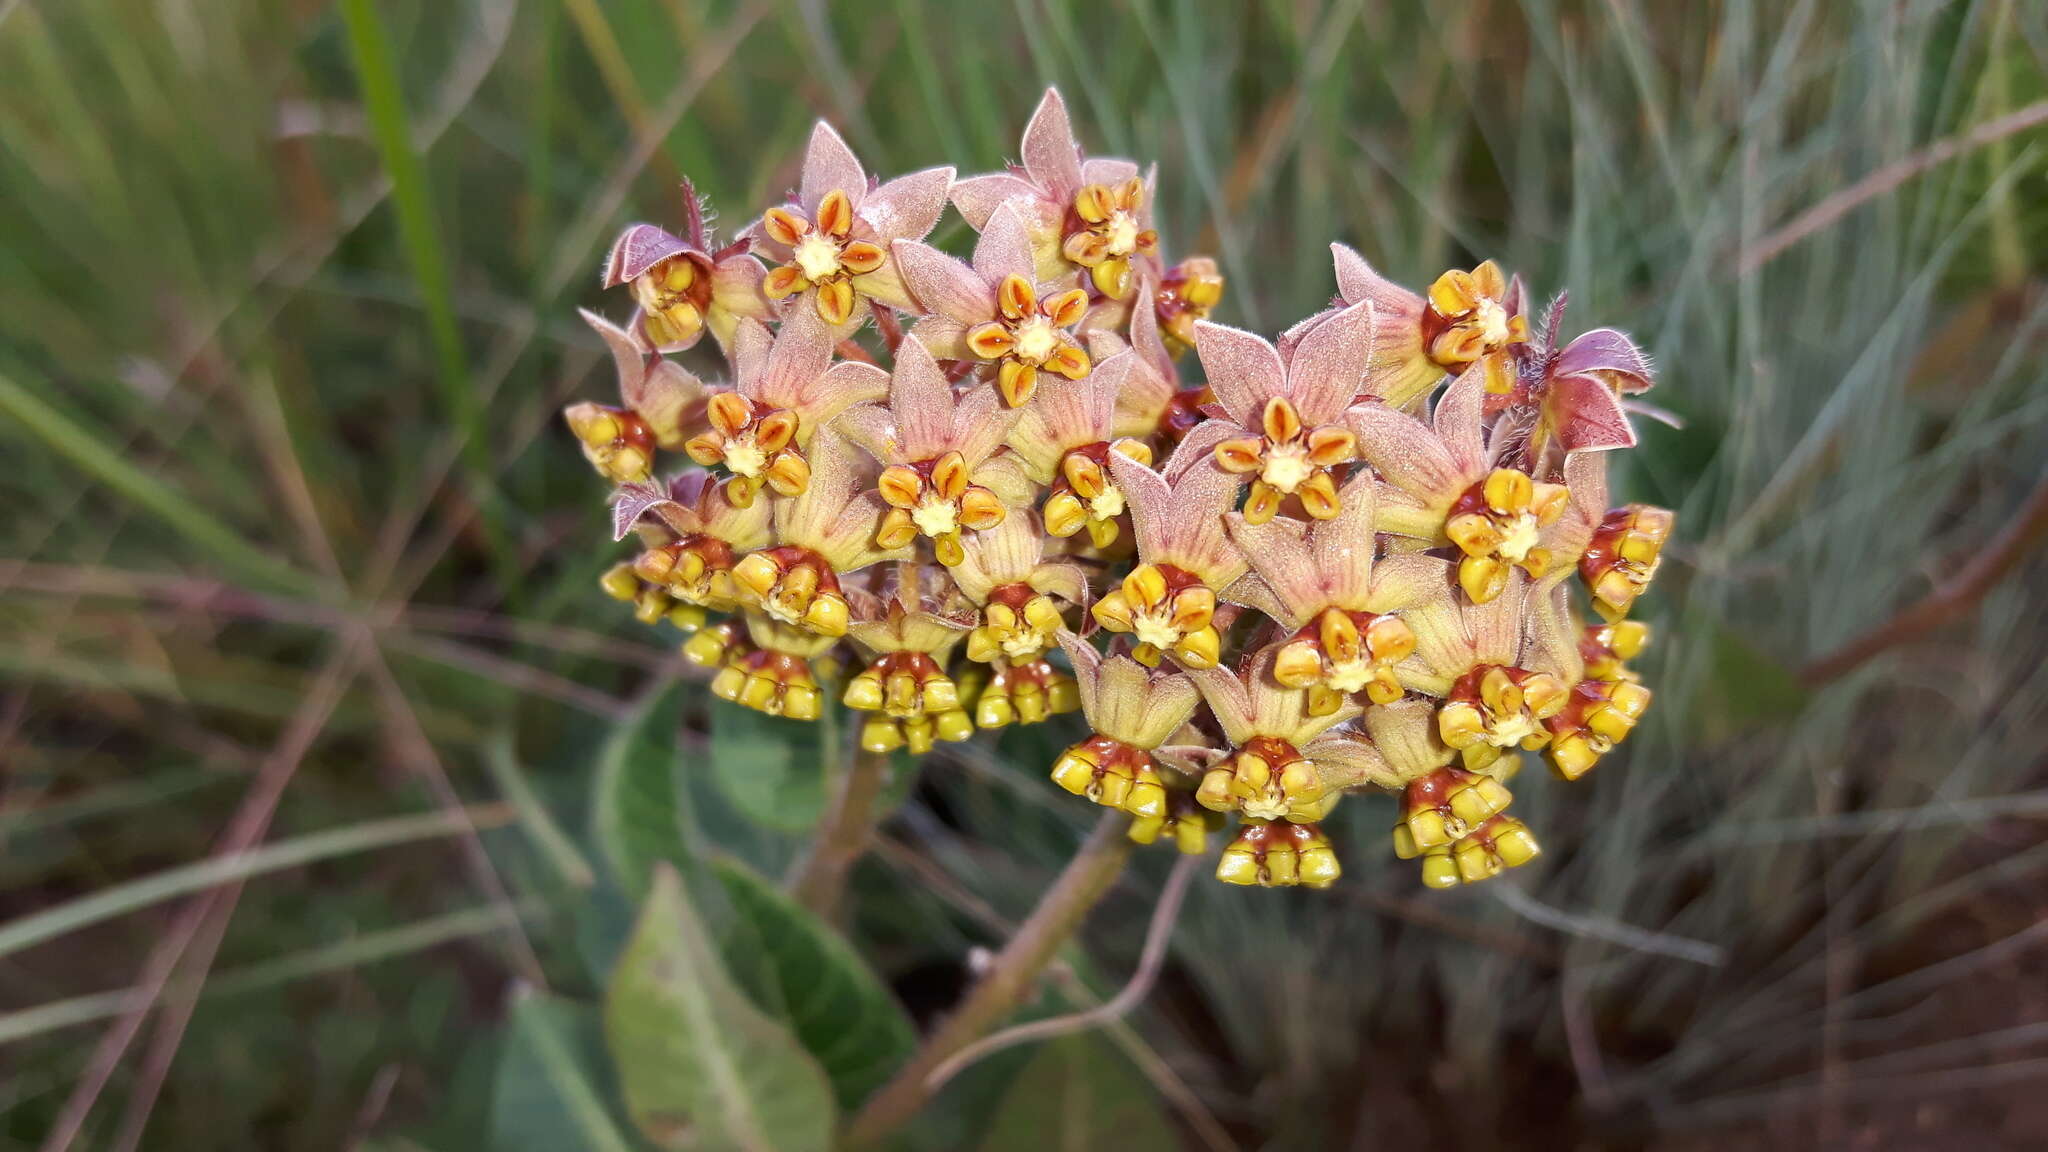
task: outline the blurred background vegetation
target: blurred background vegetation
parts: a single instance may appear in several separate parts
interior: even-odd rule
[[[2040,1146],[2047,1123],[2048,993],[2039,980],[2048,907],[2048,647],[2039,538],[2048,443],[2047,8],[2020,0],[1361,0],[766,3],[743,0],[0,0],[0,1123],[0,1148],[32,1148],[82,1122],[77,1148],[601,1148],[611,1088],[579,1048],[630,909],[619,867],[660,857],[719,861],[715,923],[745,921],[746,876],[781,872],[823,803],[826,744],[719,720],[663,635],[596,591],[610,562],[604,493],[554,415],[568,399],[609,395],[611,367],[574,307],[627,308],[596,290],[605,244],[629,220],[676,222],[686,173],[737,228],[789,186],[811,121],[835,121],[874,171],[1001,164],[1045,84],[1060,84],[1091,149],[1158,160],[1169,250],[1215,253],[1231,280],[1223,318],[1274,333],[1330,296],[1328,241],[1341,238],[1411,285],[1489,255],[1570,301],[1572,326],[1624,326],[1659,359],[1658,402],[1685,425],[1647,428],[1621,490],[1680,510],[1680,541],[1645,609],[1661,636],[1644,665],[1658,702],[1625,753],[1573,787],[1543,786],[1517,805],[1550,849],[1540,865],[1475,889],[1431,895],[1385,849],[1385,801],[1339,810],[1345,881],[1326,894],[1193,888],[1160,986],[1124,1027],[996,1061],[950,1086],[916,1135],[917,1147],[1375,1147],[1381,1142],[1618,1147],[1844,1143]],[[922,1023],[958,994],[970,949],[999,943],[1093,819],[1042,778],[1078,721],[1013,731],[931,757],[857,874],[848,937]],[[1147,854],[1121,882],[1043,995],[1040,1011],[1111,993],[1131,967],[1168,860]],[[1881,647],[1828,656],[1921,603]],[[264,852],[205,865],[224,845],[263,842]]]

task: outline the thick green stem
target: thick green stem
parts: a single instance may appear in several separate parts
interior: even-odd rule
[[[821,820],[809,854],[788,881],[789,893],[797,902],[828,919],[840,900],[853,865],[867,851],[877,818],[877,802],[887,782],[891,758],[888,753],[857,752],[851,765],[842,773],[829,806]]]
[[[1045,967],[1070,938],[1120,874],[1132,849],[1127,833],[1130,817],[1110,810],[1100,822],[968,995],[892,1080],[868,1100],[846,1129],[845,1148],[867,1148],[910,1121],[928,1100],[927,1079],[936,1067],[1008,1017],[1032,990]]]

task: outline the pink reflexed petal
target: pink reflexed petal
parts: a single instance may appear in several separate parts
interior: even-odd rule
[[[1385,278],[1375,271],[1357,251],[1343,244],[1333,243],[1331,247],[1340,297],[1348,305],[1371,300],[1388,317],[1420,314],[1425,303],[1420,295]]]
[[[1291,365],[1296,350],[1304,338],[1319,325],[1337,314],[1340,309],[1333,306],[1317,312],[1297,322],[1284,331],[1275,342],[1283,362]]]
[[[1440,439],[1419,420],[1375,402],[1364,402],[1348,410],[1345,417],[1358,436],[1360,455],[1389,482],[1426,504],[1454,497],[1469,481],[1460,465]]]
[[[887,396],[890,384],[890,374],[878,366],[857,361],[840,361],[816,377],[801,393],[798,401],[806,427],[799,429],[799,437],[807,437],[810,429],[828,422],[853,405],[881,400]]]
[[[1563,349],[1551,370],[1552,375],[1558,377],[1585,375],[1600,378],[1623,394],[1631,395],[1647,391],[1652,385],[1652,369],[1648,358],[1628,335],[1615,329],[1603,328],[1585,333],[1572,341]]]
[[[941,316],[929,316],[917,321],[910,330],[924,345],[934,358],[941,360],[975,360],[966,343],[967,326]]]
[[[1042,199],[1041,193],[1035,185],[1011,172],[1005,171],[976,176],[957,181],[950,188],[950,198],[965,220],[977,231],[984,229],[993,213],[1006,202],[1018,199],[1033,201]]]
[[[1111,452],[1108,458],[1110,469],[1117,486],[1124,494],[1132,517],[1134,533],[1141,557],[1159,550],[1168,535],[1168,526],[1173,513],[1173,493],[1165,478],[1157,471],[1118,452]]]
[[[1376,307],[1367,300],[1351,306],[1315,326],[1301,337],[1287,366],[1289,393],[1305,425],[1312,428],[1330,421],[1357,398],[1372,351]]]
[[[1230,542],[1224,527],[1223,515],[1237,503],[1240,478],[1219,468],[1212,460],[1192,461],[1173,478],[1170,517],[1161,547],[1161,559],[1196,574],[1217,589],[1225,587],[1249,569],[1247,560]]]
[[[808,217],[815,221],[822,199],[833,190],[844,191],[857,214],[860,210],[867,191],[867,176],[858,159],[836,130],[822,119],[814,127],[807,149],[801,175],[799,200]]]
[[[1033,399],[1026,405],[1007,445],[1023,459],[1034,482],[1046,486],[1054,481],[1061,458],[1072,448],[1107,438],[1108,425],[1105,420],[1099,433],[1093,415],[1091,384],[1099,370],[1079,380],[1069,380],[1051,373],[1041,373]]]
[[[940,315],[966,326],[988,321],[996,315],[995,290],[973,267],[921,242],[898,239],[891,247],[894,261],[912,296],[926,313]]]
[[[1252,695],[1239,675],[1222,667],[1191,672],[1186,674],[1210,708],[1228,740],[1233,744],[1241,744],[1259,734],[1254,728],[1255,716]]]
[[[744,396],[754,396],[766,371],[774,337],[763,323],[752,320],[741,320],[737,326],[728,352],[734,373],[736,389]]]
[[[1527,575],[1519,568],[1512,571],[1507,588],[1495,599],[1483,605],[1466,603],[1462,609],[1473,655],[1478,662],[1515,667],[1521,655],[1522,629],[1525,606],[1531,590]]]
[[[1552,376],[1543,403],[1543,418],[1566,452],[1593,452],[1634,446],[1636,438],[1620,399],[1608,385],[1591,375]]]
[[[661,443],[672,446],[678,438],[689,409],[702,404],[709,392],[703,381],[673,360],[661,360],[651,367],[628,405],[642,417]]]
[[[1366,610],[1381,613],[1403,611],[1433,600],[1447,600],[1455,580],[1455,566],[1445,559],[1418,553],[1396,553],[1379,560],[1374,568],[1371,586],[1362,607]]]
[[[1161,337],[1155,307],[1134,308],[1129,331],[1130,344],[1153,369],[1156,374],[1171,385],[1177,378],[1174,362]],[[1157,299],[1158,279],[1148,272],[1140,275],[1137,299],[1149,301]]]
[[[613,529],[615,541],[624,539],[643,515],[653,510],[659,505],[674,503],[669,494],[662,486],[656,484],[629,483],[621,486],[615,493],[613,500]]]
[[[884,465],[909,462],[900,449],[893,419],[888,409],[875,403],[855,406],[844,411],[830,425],[831,429],[851,444],[866,452]]]
[[[916,336],[908,336],[899,347],[889,391],[889,407],[895,422],[898,442],[908,462],[937,457],[952,447],[955,403],[951,385],[923,343]]]
[[[988,459],[1011,434],[1023,412],[1018,409],[1006,408],[1000,394],[992,387],[980,387],[971,390],[956,402],[951,412],[951,431],[948,447],[960,452],[971,469]],[[947,384],[949,399],[951,385]]]
[[[1097,184],[1115,186],[1139,175],[1140,169],[1137,163],[1128,159],[1105,157],[1096,157],[1083,160],[1080,165],[1080,180],[1082,184]],[[1150,199],[1148,195],[1145,208],[1149,209]]]
[[[1236,422],[1250,429],[1260,426],[1262,409],[1269,398],[1286,394],[1286,373],[1276,349],[1264,339],[1248,331],[1200,320],[1194,325],[1196,349],[1210,387],[1220,405]]]
[[[1374,745],[1400,779],[1412,779],[1449,761],[1454,754],[1442,745],[1436,734],[1435,702],[1423,699],[1407,699],[1369,709],[1361,720]]]
[[[1092,372],[1084,379],[1087,408],[1087,425],[1100,432],[1099,439],[1110,438],[1118,400],[1124,391],[1136,360],[1135,354],[1126,351],[1093,360]]]
[[[1280,517],[1262,524],[1250,524],[1240,513],[1232,512],[1225,516],[1226,531],[1271,594],[1278,613],[1256,604],[1289,630],[1299,628],[1332,600],[1325,586],[1326,574],[1319,572],[1307,536],[1307,526],[1298,521]]]
[[[1453,381],[1438,400],[1432,417],[1435,431],[1453,458],[1467,475],[1475,475],[1486,468],[1483,417],[1485,401],[1483,363],[1475,363]]]
[[[579,315],[606,343],[615,365],[619,394],[626,407],[637,408],[636,400],[645,375],[646,351],[628,331],[613,324],[602,316],[587,309],[579,309]]]
[[[1405,782],[1384,757],[1371,743],[1354,735],[1344,733],[1326,733],[1317,737],[1301,748],[1303,755],[1318,767],[1326,787],[1334,789],[1369,785],[1390,790],[1400,788]]]
[[[1077,192],[1082,182],[1079,149],[1072,132],[1066,107],[1057,90],[1049,88],[1025,130],[1021,146],[1024,166],[1034,181],[1063,203]]]
[[[1087,573],[1076,563],[1065,560],[1054,560],[1035,565],[1029,577],[1029,585],[1040,593],[1053,596],[1075,605],[1083,605],[1089,603]],[[1021,515],[1005,519],[1015,519],[1027,525],[1027,531],[1036,536],[1036,527],[1031,517]]]
[[[955,171],[948,166],[931,168],[901,176],[880,185],[859,206],[858,213],[872,229],[877,242],[885,246],[897,239],[923,240],[936,225],[944,209]]]
[[[753,389],[752,397],[775,408],[798,409],[802,399],[832,360],[835,342],[831,327],[819,317],[814,307],[797,306],[788,311],[766,357],[762,372]]]
[[[990,218],[975,247],[972,262],[973,271],[988,285],[998,284],[1005,276],[1015,274],[1036,282],[1035,260],[1026,219],[1018,205],[1007,204],[997,210]]]
[[[715,323],[720,313],[736,318],[743,317],[767,322],[778,314],[775,305],[765,294],[762,287],[767,271],[761,261],[750,255],[742,254],[726,257],[715,265],[712,274],[712,308]]]
[[[1585,668],[1579,649],[1577,631],[1573,625],[1568,604],[1569,590],[1563,580],[1547,580],[1530,590],[1525,614],[1523,646],[1519,666],[1528,670],[1556,675],[1567,684],[1576,684],[1584,678]]]
[[[1096,648],[1071,631],[1063,629],[1056,636],[1056,641],[1069,658],[1076,680],[1085,715],[1093,727],[1097,719],[1098,674],[1103,658]]]
[[[1371,587],[1375,553],[1375,523],[1377,485],[1368,469],[1358,469],[1339,492],[1340,509],[1334,518],[1311,525],[1310,537],[1313,547],[1313,563],[1334,603],[1352,611],[1363,607]]]
[[[652,224],[637,223],[627,227],[621,234],[608,255],[603,280],[604,288],[615,287],[636,278],[654,265],[671,256],[693,251],[683,240]]]
[[[1234,438],[1255,437],[1261,434],[1254,429],[1244,427],[1226,418],[1217,417],[1205,420],[1194,427],[1168,457],[1159,471],[1171,482],[1190,467],[1213,462],[1213,453],[1217,445]],[[1245,483],[1250,477],[1233,476],[1234,483]]]
[[[887,259],[875,271],[854,276],[852,281],[857,293],[872,300],[875,305],[892,308],[900,312],[915,314],[922,310],[910,292],[894,259]]]

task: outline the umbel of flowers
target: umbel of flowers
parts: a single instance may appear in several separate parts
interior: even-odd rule
[[[687,187],[679,233],[637,223],[616,244],[603,275],[634,309],[623,326],[586,312],[617,365],[618,402],[574,404],[564,416],[588,459],[614,485],[614,529],[640,546],[602,584],[646,623],[670,622],[721,698],[800,721],[847,706],[868,752],[912,751],[1078,710],[1089,731],[1050,766],[1058,787],[1132,816],[1131,838],[1198,854],[1229,826],[1216,875],[1238,885],[1323,887],[1339,877],[1339,855],[1320,825],[1347,794],[1382,790],[1398,798],[1390,845],[1436,888],[1478,881],[1539,854],[1507,788],[1529,751],[1574,781],[1630,735],[1652,697],[1628,665],[1650,639],[1629,613],[1654,576],[1673,516],[1661,508],[1609,502],[1607,461],[1635,443],[1626,398],[1651,386],[1647,358],[1611,328],[1561,339],[1562,302],[1532,325],[1522,284],[1490,262],[1445,272],[1419,293],[1383,278],[1351,249],[1335,244],[1334,303],[1272,340],[1208,320],[1225,284],[1213,259],[1172,260],[1154,216],[1155,172],[1081,151],[1058,93],[1048,92],[1022,136],[1019,165],[963,179],[940,167],[878,182],[828,124],[814,128],[796,191],[720,246]],[[978,235],[966,260],[925,243],[950,204]],[[709,334],[724,356],[718,372],[692,371],[678,358]]]

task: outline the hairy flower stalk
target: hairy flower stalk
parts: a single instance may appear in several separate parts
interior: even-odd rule
[[[1198,854],[1228,825],[1216,875],[1233,884],[1321,887],[1343,871],[1323,821],[1346,793],[1396,796],[1393,847],[1435,888],[1472,883],[1539,856],[1507,787],[1529,752],[1572,781],[1611,755],[1643,720],[1652,695],[1632,666],[1650,638],[1636,614],[1675,528],[1668,510],[1609,499],[1607,461],[1637,442],[1629,420],[1654,373],[1635,342],[1611,327],[1561,338],[1562,298],[1532,326],[1521,281],[1490,260],[1407,288],[1333,245],[1335,304],[1270,337],[1215,322],[1224,270],[1199,255],[1168,265],[1157,174],[1130,160],[1085,156],[1064,103],[1049,91],[1023,132],[1018,166],[957,180],[942,166],[878,182],[829,125],[813,128],[793,194],[757,210],[740,242],[719,248],[692,193],[679,232],[635,224],[610,252],[602,277],[633,309],[623,326],[584,313],[611,353],[618,399],[563,413],[580,450],[614,488],[614,529],[639,545],[602,583],[644,623],[675,626],[718,697],[796,720],[841,704],[861,714],[857,740],[871,758],[1022,722],[1076,724],[1050,775],[1059,787],[1121,814],[1120,834]],[[949,202],[977,234],[968,259],[928,244]],[[1092,901],[1102,878],[1093,871],[1058,898]],[[1049,947],[1014,952],[1026,980]],[[896,1085],[887,1113],[921,1097]],[[1071,927],[1085,904],[1043,921]]]

